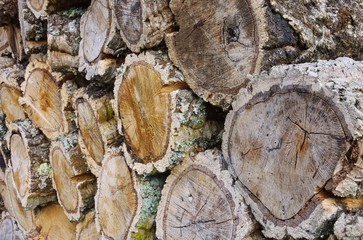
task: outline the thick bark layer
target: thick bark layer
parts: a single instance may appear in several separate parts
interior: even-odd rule
[[[31,11],[32,11],[36,18],[45,18],[49,19],[48,15],[55,12],[60,11],[74,7],[84,7],[88,6],[91,1],[92,0],[75,0],[71,1],[67,0],[26,0],[27,5]],[[72,12],[72,8],[71,10],[67,10],[69,11]]]
[[[151,48],[157,46],[164,38],[165,32],[170,32],[172,27],[175,26],[173,16],[169,7],[169,1],[165,0],[156,2],[147,0],[127,1],[129,0],[113,0],[113,9],[115,14],[115,18],[122,37],[128,47],[134,52],[139,52],[145,48]]]
[[[25,76],[25,81],[22,87],[24,95],[19,101],[24,105],[30,119],[34,122],[35,126],[39,127],[48,138],[53,139],[62,134],[66,134],[74,129],[74,119],[72,111],[74,109],[69,109],[71,97],[77,88],[76,84],[70,80],[75,76],[52,71],[49,65],[41,60],[34,60],[27,65]]]
[[[198,145],[207,147],[209,141],[218,134],[218,125],[206,120],[206,107],[203,101],[195,96],[187,87],[183,80],[183,76],[169,61],[165,55],[154,52],[147,52],[139,55],[130,55],[126,58],[124,72],[118,76],[115,85],[115,108],[117,116],[119,132],[125,136],[124,148],[126,159],[129,165],[140,174],[156,172],[164,172],[180,162],[184,154]]]
[[[81,39],[79,50],[79,71],[86,71],[86,79],[90,80],[94,78],[104,82],[108,82],[112,80],[116,66],[116,59],[112,58],[107,58],[106,54],[117,56],[125,50],[125,44],[122,40],[116,28],[114,21],[112,19],[112,14],[110,0],[101,0],[99,1],[93,0],[91,5],[81,19],[80,28]]]
[[[100,83],[94,82],[84,89],[82,89],[75,95],[73,103],[76,110],[77,118],[77,123],[79,130],[79,143],[81,147],[81,151],[85,154],[87,162],[91,171],[94,175],[98,176],[101,168],[104,155],[108,147],[112,146],[120,137],[117,131],[117,122],[112,108],[111,101],[114,98],[109,86]]]
[[[16,0],[4,0],[0,2],[0,27],[3,26],[13,24],[17,24],[18,22],[17,16],[18,18],[17,2]]]
[[[363,86],[361,80],[363,75],[361,63],[344,58],[334,61],[286,66],[274,67],[269,74],[263,74],[255,77],[247,89],[242,91],[233,106],[233,110],[227,117],[222,148],[231,173],[236,179],[242,193],[256,214],[256,218],[265,228],[266,236],[282,238],[286,233],[296,237],[311,238],[316,236],[318,228],[325,220],[317,214],[334,208],[324,208],[325,197],[320,192],[324,189],[340,196],[358,196],[362,194],[360,187],[363,175],[362,166],[362,127],[360,105],[363,101],[360,90]],[[309,222],[315,229],[306,228],[305,222]],[[324,216],[333,216],[328,213]],[[262,168],[264,174],[260,174]]]
[[[18,0],[19,18],[23,47],[26,54],[41,53],[46,53],[47,45],[47,24],[45,20],[36,19],[34,15],[28,7],[25,0]]]
[[[85,10],[81,8],[75,9],[72,12],[66,11],[59,12],[48,16],[47,22],[48,24],[47,28],[48,30],[48,59],[49,63],[53,70],[62,71],[70,71],[78,68],[79,62],[78,54],[79,50],[79,45],[81,40],[80,35],[80,19]]]
[[[52,143],[50,150],[50,161],[52,166],[53,172],[52,180],[53,186],[57,192],[58,200],[59,204],[62,206],[67,217],[72,221],[80,221],[94,204],[94,196],[96,192],[96,179],[89,171],[87,164],[78,144],[78,134],[71,134],[66,136],[62,136]]]
[[[46,137],[41,133],[39,129],[35,128],[27,118],[26,120],[18,120],[10,124],[6,139],[11,153],[10,167],[15,189],[23,207],[30,209],[34,209],[39,205],[56,200],[54,189],[53,190],[51,179],[51,170],[49,162],[49,147],[50,143]]]
[[[162,239],[243,239],[250,234],[255,227],[246,205],[232,186],[232,179],[227,171],[221,169],[223,158],[221,152],[214,150],[209,150],[193,156],[186,156],[181,165],[175,167],[167,179],[162,192],[162,198],[158,209],[158,213],[156,222],[157,226],[157,238]]]

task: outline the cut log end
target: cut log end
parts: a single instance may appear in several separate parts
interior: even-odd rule
[[[0,87],[0,99],[2,111],[6,114],[6,118],[7,122],[12,122],[16,120],[23,119],[25,119],[24,109],[22,107],[19,103],[18,101],[19,99],[22,95],[20,90],[12,87],[10,87],[5,84],[1,84]]]
[[[95,222],[95,212],[91,212],[89,213],[88,213],[83,221],[77,224],[76,229],[76,240],[91,239],[98,240],[96,239],[101,239],[101,237],[100,233],[98,233]]]

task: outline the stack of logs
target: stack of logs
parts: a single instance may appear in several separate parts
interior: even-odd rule
[[[133,0],[5,0],[0,2],[0,184],[1,201],[0,239],[237,239],[360,239],[363,234],[363,61],[363,2],[352,0],[339,1],[247,0]]]

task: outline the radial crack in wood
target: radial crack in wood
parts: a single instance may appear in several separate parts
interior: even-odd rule
[[[96,192],[96,179],[89,171],[85,158],[81,152],[78,142],[78,135],[74,133],[66,136],[60,136],[56,141],[52,142],[50,150],[50,160],[53,171],[52,181],[58,197],[58,201],[70,221],[76,221],[78,222],[83,219],[88,210],[94,206],[94,196]]]
[[[121,35],[128,47],[134,52],[139,52],[145,48],[151,48],[158,45],[164,38],[165,33],[171,31],[171,29],[175,24],[171,11],[169,8],[169,2],[165,0],[156,2],[147,0],[139,0],[135,1],[125,0],[112,0],[114,5],[113,9],[115,13],[115,17],[117,22],[117,25],[120,30]]]
[[[318,236],[318,228],[324,218],[310,215],[317,212],[332,210],[324,208],[324,198],[317,196],[324,188],[341,196],[362,194],[357,190],[363,176],[361,150],[362,123],[357,120],[362,113],[358,106],[363,100],[361,92],[362,64],[343,57],[335,61],[275,67],[270,72],[255,77],[246,90],[241,91],[226,119],[222,148],[231,173],[237,182],[242,194],[253,210],[257,219],[265,228],[265,236],[282,238],[286,234],[294,235],[294,237],[311,238]],[[308,230],[303,222],[309,221],[316,228]],[[334,216],[328,213],[324,216]],[[343,69],[349,69],[346,73]]]
[[[218,124],[206,121],[206,107],[203,101],[195,96],[187,87],[183,80],[183,75],[173,66],[165,55],[155,52],[147,52],[139,55],[128,55],[125,62],[124,72],[118,76],[115,85],[115,110],[117,115],[119,132],[125,136],[124,152],[129,165],[140,174],[158,171],[163,172],[180,162],[183,155],[197,145],[207,146],[209,141],[218,133]]]
[[[33,209],[39,205],[56,200],[54,189],[53,190],[51,179],[51,168],[49,162],[49,147],[50,143],[46,137],[41,133],[39,129],[35,128],[29,120],[25,119],[26,120],[18,120],[10,124],[6,138],[11,155],[10,167],[15,189],[23,207],[30,209]]]
[[[114,98],[109,86],[96,82],[92,82],[88,87],[77,92],[73,101],[77,116],[77,122],[79,129],[79,142],[82,151],[86,156],[87,162],[92,173],[98,176],[102,163],[104,155],[108,147],[115,143],[119,138],[120,136],[117,131],[117,122],[112,108],[111,101]]]
[[[221,152],[214,149],[191,156],[186,156],[181,165],[175,167],[167,179],[162,194],[162,198],[159,205],[156,223],[157,229],[157,237],[160,239],[243,239],[250,234],[255,227],[246,205],[232,186],[232,179],[227,171],[221,169],[223,158]]]

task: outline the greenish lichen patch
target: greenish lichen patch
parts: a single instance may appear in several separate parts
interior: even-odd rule
[[[37,174],[39,181],[38,187],[41,189],[45,189],[45,188],[49,187],[49,183],[51,179],[52,173],[52,169],[49,163],[41,163],[37,170]]]

